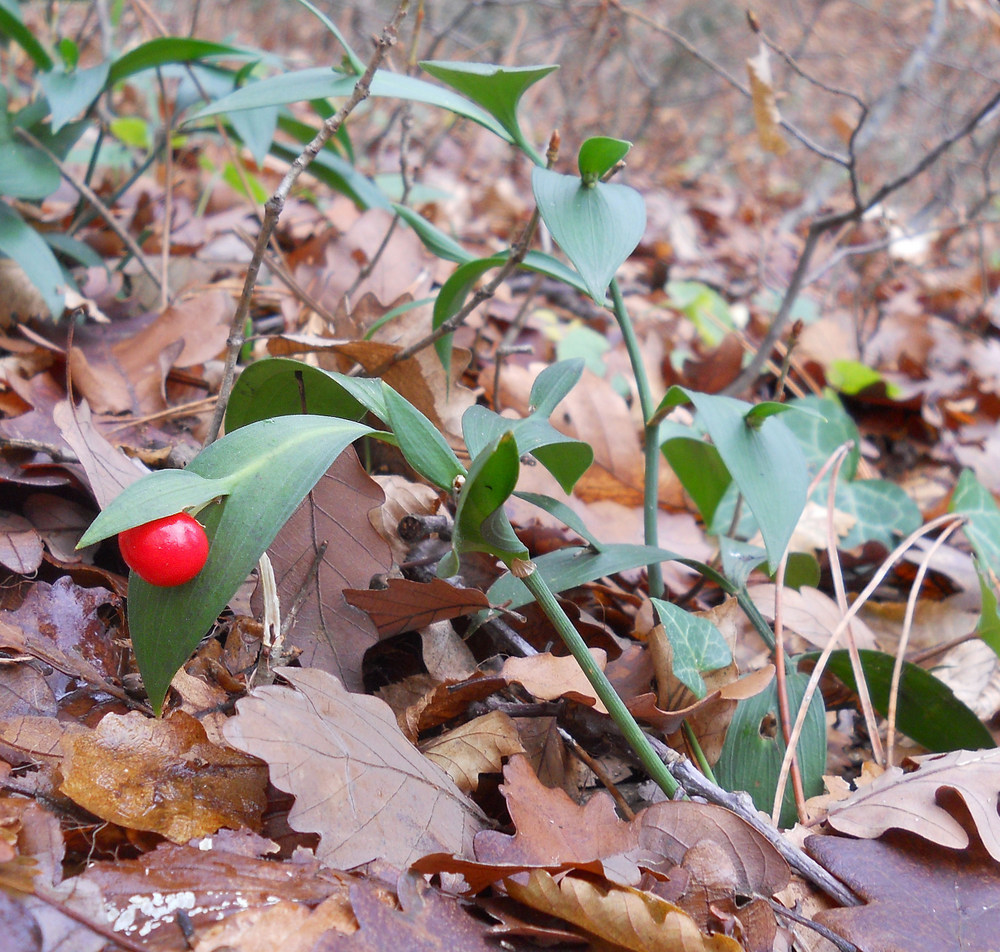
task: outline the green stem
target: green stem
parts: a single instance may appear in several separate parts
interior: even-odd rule
[[[687,720],[682,722],[682,730],[700,769],[707,779],[713,783],[717,783],[714,773],[694,732]]]
[[[646,545],[658,547],[658,496],[660,457],[659,432],[659,421],[653,422],[655,409],[652,391],[637,339],[617,280],[613,279],[610,284],[614,313],[623,337],[637,388],[642,416],[644,421],[644,540]],[[654,597],[661,597],[665,591],[660,563],[654,563],[647,566],[649,594]]]
[[[670,798],[681,788],[653,749],[645,735],[626,706],[594,659],[583,640],[557,601],[540,572],[535,570],[521,579],[561,637],[563,641],[584,672],[597,695],[652,778]]]

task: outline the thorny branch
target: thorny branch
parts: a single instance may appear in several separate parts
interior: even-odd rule
[[[375,41],[375,50],[364,72],[359,78],[350,97],[331,117],[324,121],[317,134],[294,161],[273,195],[265,204],[265,213],[248,267],[243,290],[233,318],[227,343],[227,357],[216,409],[208,429],[205,445],[211,444],[218,437],[235,378],[236,366],[240,351],[245,341],[245,325],[260,268],[266,249],[292,187],[300,175],[307,169],[327,141],[340,127],[353,110],[369,96],[371,82],[386,53],[396,41],[398,27],[409,9],[409,0],[401,0],[392,18]]]

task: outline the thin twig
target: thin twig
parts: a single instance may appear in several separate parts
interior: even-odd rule
[[[486,284],[481,286],[472,294],[459,311],[443,322],[434,330],[413,344],[397,352],[368,374],[368,376],[379,377],[392,367],[410,358],[447,335],[454,332],[483,302],[492,298],[503,283],[516,269],[524,258],[528,250],[540,217],[539,210],[535,208],[522,234],[512,248],[510,254],[498,268],[497,274]]]
[[[265,213],[247,272],[243,290],[232,321],[227,346],[227,357],[217,405],[205,441],[206,446],[218,437],[235,379],[236,364],[245,339],[244,329],[263,256],[292,187],[299,177],[310,165],[329,138],[336,133],[351,112],[369,96],[371,81],[389,48],[395,43],[399,24],[408,12],[409,0],[400,0],[394,16],[375,40],[374,52],[364,72],[357,81],[349,98],[332,116],[325,120],[314,138],[295,159],[273,195],[265,204]]]
[[[846,592],[835,532],[833,525],[835,509],[837,481],[842,464],[853,447],[853,440],[839,447],[832,458],[832,471],[828,488],[827,509],[828,522],[827,541],[827,553],[839,612],[846,614],[848,607]],[[845,629],[848,651],[857,687],[857,692],[871,741],[873,757],[876,764],[885,765],[885,757],[878,731],[878,725],[852,625],[848,624]]]
[[[906,607],[900,640],[894,664],[891,682],[887,716],[886,743],[886,765],[892,767],[895,741],[899,689],[903,664],[919,595],[927,572],[935,553],[946,541],[951,534],[961,526],[962,522],[956,522],[944,529],[941,534],[928,548],[922,559],[912,584]]]
[[[766,820],[755,807],[749,794],[742,792],[728,792],[710,781],[685,758],[654,736],[648,736],[649,742],[674,777],[687,794],[724,807],[738,815],[768,840],[796,872],[843,906],[857,906],[863,903],[846,886],[834,877],[822,866],[782,836],[781,832]]]
[[[791,758],[802,732],[806,715],[830,656],[845,629],[882,582],[894,564],[916,540],[941,527],[957,520],[964,521],[963,517],[950,513],[935,518],[913,532],[892,551],[834,629],[810,676],[782,763],[777,785],[776,802],[781,798],[787,781]]]
[[[14,131],[24,140],[47,155],[56,165],[62,177],[97,210],[109,227],[124,244],[159,291],[161,287],[161,281],[145,260],[144,253],[133,237],[128,232],[115,218],[109,209],[89,186],[70,171],[56,155],[26,129],[18,126]]]

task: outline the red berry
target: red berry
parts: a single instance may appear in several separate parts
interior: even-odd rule
[[[209,543],[203,527],[189,515],[181,512],[123,531],[118,536],[121,553],[129,567],[150,584],[164,587],[181,585],[191,580],[201,571],[208,557]]]

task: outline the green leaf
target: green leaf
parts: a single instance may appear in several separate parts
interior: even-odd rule
[[[457,242],[414,210],[400,204],[393,204],[393,208],[396,212],[406,223],[412,227],[426,248],[439,258],[461,264],[475,260],[475,255],[465,249]]]
[[[373,182],[355,169],[353,165],[335,152],[328,142],[315,158],[310,166],[310,174],[331,188],[348,196],[361,208],[390,208],[389,201]],[[311,141],[317,130],[313,127],[280,115],[278,122],[279,128],[290,133],[304,143]],[[270,154],[292,163],[303,150],[291,147],[281,142],[272,142],[270,149]]]
[[[3,159],[0,163],[0,194],[13,198],[19,198],[29,200],[41,200],[52,194],[59,187],[60,177],[58,166],[44,153],[30,145],[10,139],[0,139],[0,148],[3,154]]]
[[[632,142],[609,137],[600,136],[589,138],[582,143],[578,155],[578,166],[580,177],[585,185],[597,182],[620,161],[622,160],[632,146]]]
[[[314,14],[344,49],[346,58],[354,72],[359,76],[363,74],[366,68],[364,61],[358,56],[347,42],[342,33],[334,22],[308,0],[297,0],[298,3]]]
[[[790,405],[812,411],[808,414],[800,413],[786,416],[783,421],[797,438],[804,453],[811,473],[817,472],[839,446],[850,441],[854,444],[841,466],[839,481],[849,481],[855,477],[860,457],[860,434],[854,422],[835,396],[809,396],[789,401]],[[826,478],[820,488],[824,488],[830,477]]]
[[[604,546],[600,552],[588,547],[566,547],[535,557],[533,561],[549,588],[554,592],[560,592],[577,587],[593,580],[657,562],[676,560],[700,569],[700,564],[692,562],[669,550],[644,545],[617,544]],[[505,606],[513,610],[532,601],[533,597],[521,581],[510,573],[499,578],[487,592],[491,604]]]
[[[720,555],[724,575],[736,589],[744,589],[753,570],[767,559],[767,554],[765,550],[758,546],[722,535],[719,536]]]
[[[963,530],[981,562],[985,564],[994,575],[1000,575],[1000,510],[992,496],[976,478],[971,470],[966,469],[961,473],[950,503],[949,511],[966,516],[968,521]]]
[[[353,377],[347,385],[323,371],[299,361],[286,358],[268,358],[256,362],[245,368],[235,384],[226,412],[226,430],[231,432],[252,423],[273,418],[306,413],[359,421],[364,415],[370,402],[382,411],[379,418],[384,420],[387,415],[379,381]],[[368,402],[356,396],[363,390]]]
[[[827,369],[827,381],[830,387],[849,395],[854,395],[879,384],[884,387],[886,396],[893,400],[902,394],[899,386],[886,380],[880,372],[858,361],[835,358]]]
[[[627,186],[599,182],[588,188],[578,177],[563,175],[537,166],[532,171],[532,188],[540,214],[555,239],[579,273],[589,293],[600,306],[604,303],[607,289],[617,270],[639,243],[645,230],[646,216],[644,200],[638,192]]]
[[[672,437],[661,444],[661,449],[668,463],[695,504],[705,524],[711,527],[718,505],[733,480],[716,447],[702,440],[691,437]]]
[[[879,541],[890,551],[900,540],[922,524],[923,518],[919,508],[900,486],[885,480],[857,480],[838,485],[835,497],[835,508],[855,517],[856,523],[838,543],[839,549],[848,550],[857,547],[869,541]],[[824,496],[821,503],[825,506],[827,501]]]
[[[555,408],[570,392],[579,381],[583,372],[585,362],[581,359],[570,359],[551,364],[539,373],[532,385],[529,396],[529,402],[532,414],[547,418],[554,412]]]
[[[110,71],[110,63],[105,61],[91,68],[66,72],[61,69],[55,69],[39,77],[39,82],[48,101],[51,111],[52,130],[56,132],[76,116],[88,109],[104,88]]]
[[[701,673],[725,667],[732,662],[732,655],[726,640],[717,627],[705,618],[694,615],[673,604],[657,598],[650,598],[671,644],[673,652],[672,666],[673,674],[693,692],[698,699],[705,696],[707,689]]]
[[[517,107],[522,96],[529,87],[557,69],[556,65],[509,67],[478,63],[435,61],[424,61],[419,64],[426,72],[452,87],[482,107],[499,122],[512,141],[527,151],[537,163],[541,161],[523,135],[517,117]]]
[[[991,734],[971,709],[955,697],[950,688],[928,671],[904,660],[897,704],[897,729],[933,753],[964,749],[973,750],[997,747]],[[862,648],[859,652],[862,667],[869,689],[873,706],[884,718],[888,713],[892,674],[895,658],[890,654]],[[852,690],[858,690],[847,650],[838,650],[831,653],[827,669]],[[818,653],[810,653],[797,660],[818,658]]]
[[[552,515],[587,542],[591,548],[596,552],[603,550],[606,546],[592,534],[580,516],[564,502],[543,494],[518,491],[512,495],[540,508]]]
[[[271,148],[278,123],[279,109],[275,107],[261,107],[257,109],[236,111],[226,118],[242,143],[247,147],[258,166],[262,166]]]
[[[64,309],[64,289],[68,282],[47,243],[31,228],[5,203],[0,200],[0,251],[21,265],[30,281],[40,292],[53,317],[59,319]]]
[[[151,586],[133,573],[129,581],[128,604],[129,627],[139,668],[153,708],[159,713],[170,682],[301,501],[348,444],[372,430],[362,424],[323,417],[303,415],[247,425],[210,445],[191,462],[186,472],[228,483],[230,494],[201,513],[211,545],[205,567],[190,583],[170,589]]]
[[[260,57],[260,51],[247,50],[199,39],[177,36],[166,36],[148,41],[121,56],[111,64],[107,85],[112,86],[136,73],[170,64],[226,58],[255,59]]]
[[[198,508],[229,493],[231,484],[225,479],[208,479],[189,469],[181,470],[163,470],[150,473],[128,486],[99,514],[80,539],[77,548],[82,548],[136,526],[183,511]]]
[[[383,381],[383,394],[389,417],[387,422],[397,439],[399,447],[410,466],[419,474],[433,484],[448,491],[452,491],[456,477],[465,475],[466,470],[441,434],[425,415]]]
[[[809,415],[819,415],[818,412],[809,407],[791,403],[784,403],[773,401],[764,401],[755,405],[746,413],[745,418],[747,425],[756,428],[760,426],[764,420],[772,416],[789,411],[795,411]]]
[[[507,252],[489,257],[472,260],[460,265],[448,278],[439,290],[433,309],[432,327],[435,331],[462,309],[468,296],[479,280],[486,272],[502,265],[508,257]],[[453,334],[449,333],[438,339],[434,345],[440,361],[444,369],[447,378],[450,374],[452,343]]]
[[[516,536],[502,507],[515,489],[519,471],[519,453],[512,433],[505,433],[474,458],[457,501],[452,540],[452,551],[439,563],[438,574],[442,577],[449,577],[458,571],[460,554],[471,551],[487,552],[508,564],[515,559],[527,559],[528,551]]]
[[[0,35],[6,35],[15,41],[28,55],[34,63],[36,68],[42,71],[48,71],[54,67],[54,63],[50,55],[35,37],[33,33],[13,11],[4,6],[0,6]]]
[[[326,67],[315,67],[303,70],[284,73],[248,84],[207,105],[196,113],[193,120],[231,112],[235,110],[284,105],[298,102],[351,96],[358,76],[345,74]],[[419,102],[442,108],[476,122],[507,141],[511,141],[507,132],[492,116],[456,93],[415,77],[378,70],[372,78],[370,92],[372,96]]]
[[[670,306],[682,312],[695,326],[701,339],[710,347],[716,347],[730,331],[736,328],[729,305],[717,291],[700,281],[668,281],[665,288]]]
[[[695,404],[700,422],[709,434],[759,526],[767,552],[770,570],[775,571],[806,504],[809,478],[805,459],[797,441],[780,418],[767,418],[757,427],[748,426],[746,416],[752,409],[751,405],[726,396],[705,394],[674,386],[669,390],[656,413],[689,401]]]
[[[982,603],[981,611],[976,631],[980,638],[1000,657],[1000,612],[998,612],[998,601],[992,580],[982,571],[981,567],[977,562],[976,569],[980,584]]]
[[[776,680],[772,682],[761,694],[739,702],[728,730],[720,757],[715,767],[717,781],[727,790],[748,792],[759,810],[770,814],[772,807],[785,746],[780,727]],[[810,705],[797,748],[797,754],[806,798],[817,795],[823,791],[822,776],[825,768],[827,748],[825,711],[821,694],[817,692]],[[808,680],[807,676],[795,671],[789,671],[786,678],[791,717],[794,722],[803,698]],[[784,827],[792,826],[797,816],[790,781],[786,786],[779,822]]]

